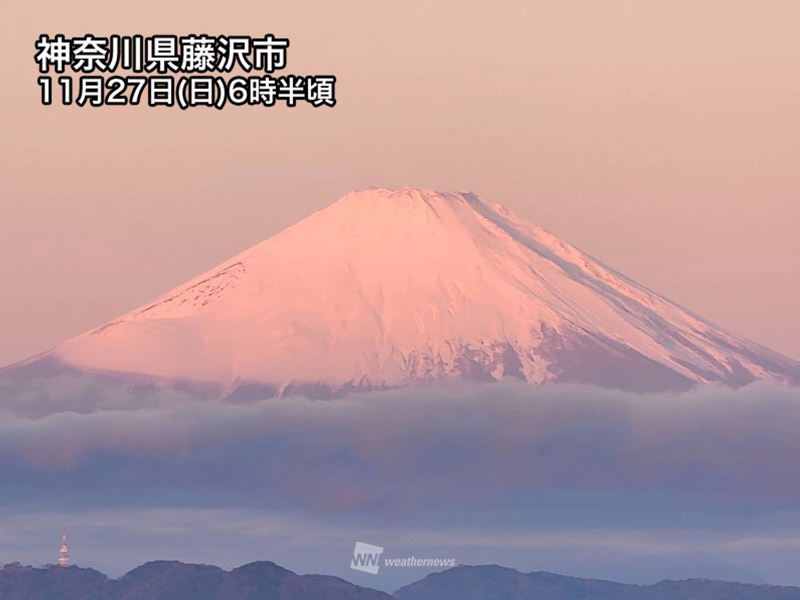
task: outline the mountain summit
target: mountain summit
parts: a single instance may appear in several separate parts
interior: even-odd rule
[[[638,391],[685,389],[697,383],[717,381],[736,386],[765,378],[800,384],[799,363],[724,331],[614,271],[554,235],[473,194],[406,188],[397,190],[372,189],[351,194],[131,313],[68,341],[30,362],[45,361],[85,371],[145,376],[159,382],[191,382],[214,385],[224,396],[253,385],[280,395],[296,392],[327,396],[345,391],[394,387],[451,378],[489,381],[511,376],[532,383],[579,382]]]

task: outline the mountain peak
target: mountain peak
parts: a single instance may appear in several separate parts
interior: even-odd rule
[[[80,370],[141,375],[165,382],[197,382],[214,385],[225,395],[246,386],[259,386],[277,394],[297,392],[320,394],[401,386],[450,378],[491,381],[511,376],[533,384],[577,382],[634,390],[682,389],[712,380],[738,386],[763,378],[800,384],[799,363],[727,333],[610,269],[569,244],[498,205],[469,192],[446,192],[408,187],[397,189],[376,188],[350,193],[338,201],[127,315],[62,344],[46,357]]]
[[[372,187],[349,193],[345,197],[356,197],[367,201],[385,198],[400,201],[421,201],[437,199],[445,201],[464,201],[466,197],[474,195],[473,193],[465,190],[457,191],[441,191],[430,188],[425,188],[411,187],[410,186],[398,188]]]
[[[372,228],[391,224],[394,229],[400,228],[419,227],[430,230],[424,223],[432,224],[437,221],[441,224],[445,219],[452,224],[475,216],[465,209],[484,203],[477,195],[467,191],[441,191],[425,188],[404,187],[395,189],[381,188],[370,188],[349,193],[318,213],[347,225],[372,223]]]

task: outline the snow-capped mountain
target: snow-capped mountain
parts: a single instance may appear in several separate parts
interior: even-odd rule
[[[139,375],[160,383],[191,382],[212,386],[224,396],[252,386],[279,394],[298,392],[323,395],[349,390],[394,387],[447,378],[486,380],[514,377],[531,383],[580,382],[633,390],[685,389],[697,383],[719,381],[735,386],[766,378],[800,384],[800,364],[720,329],[614,271],[574,247],[494,203],[467,192],[440,192],[408,188],[399,190],[373,189],[351,194],[153,301],[99,328],[65,342],[52,351],[9,369],[54,365],[97,373]]]

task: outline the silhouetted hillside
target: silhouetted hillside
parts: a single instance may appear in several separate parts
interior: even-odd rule
[[[402,588],[395,593],[396,600],[800,600],[800,588],[735,583],[696,579],[676,582],[666,581],[648,586],[622,584],[600,580],[569,577],[544,572],[522,573],[513,569],[493,565],[489,566],[461,566],[439,573],[432,574],[419,581]]]
[[[74,567],[63,569],[56,566],[37,568],[12,564],[6,566],[0,573],[0,600],[104,600],[112,582],[103,574],[95,570]]]
[[[382,592],[357,586],[337,577],[317,575],[298,575],[271,562],[256,562],[228,571],[209,565],[186,564],[175,561],[157,561],[145,564],[114,580],[95,570],[75,567],[64,569],[54,566],[35,568],[13,564],[0,571],[0,600],[393,600],[391,596]],[[464,566],[433,574],[396,592],[395,600],[800,600],[800,588],[745,584],[706,580],[666,581],[648,586],[622,584],[607,581],[569,577],[544,572],[526,573],[494,565],[490,566]]]
[[[115,581],[94,570],[75,567],[64,569],[53,567],[36,568],[11,565],[0,573],[0,599],[7,600],[391,600],[391,596],[381,592],[360,587],[335,577],[315,575],[298,575],[270,562],[255,562],[227,572],[215,566],[187,564],[173,561],[148,562]]]

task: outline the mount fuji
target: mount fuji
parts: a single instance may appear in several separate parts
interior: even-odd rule
[[[397,190],[377,189],[355,192],[147,304],[107,324],[69,340],[50,351],[0,371],[0,377],[24,378],[69,371],[165,386],[190,384],[212,390],[221,398],[250,393],[325,397],[353,391],[398,387],[443,380],[495,381],[508,376],[534,384],[576,382],[635,391],[683,390],[710,381],[738,387],[762,378],[800,385],[800,363],[727,332],[623,276],[569,244],[498,205],[470,193],[405,188]]]

